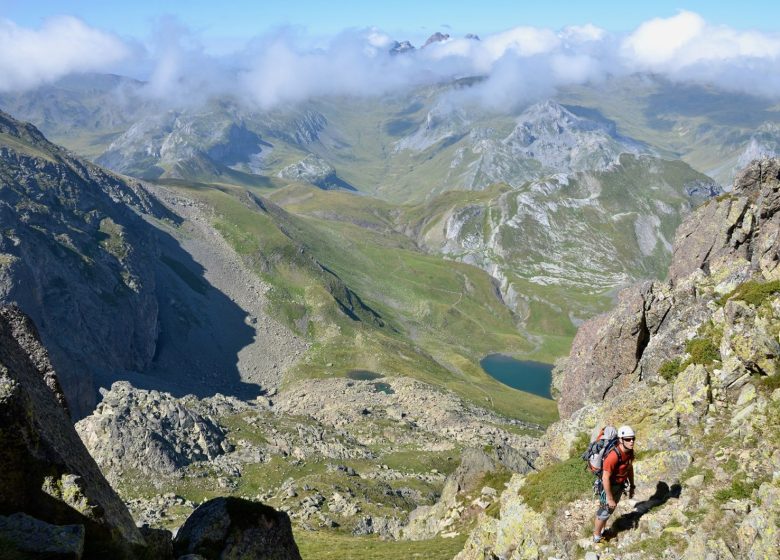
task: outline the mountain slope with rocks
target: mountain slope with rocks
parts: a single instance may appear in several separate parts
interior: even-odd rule
[[[501,513],[497,519],[484,518],[457,559],[514,557],[518,558],[579,557],[589,550],[596,500],[587,498],[589,480],[579,456],[593,430],[607,424],[632,424],[638,435],[635,469],[638,485],[637,498],[620,504],[605,544],[588,553],[603,558],[777,558],[780,547],[780,441],[777,436],[780,425],[780,341],[780,245],[780,160],[763,159],[752,163],[737,178],[732,191],[699,207],[678,229],[668,279],[627,288],[613,311],[586,322],[579,330],[569,358],[557,370],[554,383],[562,419],[547,430],[535,474],[514,477],[501,497]]]
[[[200,505],[186,521],[174,541],[169,531],[136,526],[126,507],[103,476],[74,429],[53,367],[31,320],[15,306],[0,307],[0,463],[2,482],[0,486],[0,557],[9,559],[60,558],[95,560],[111,557],[121,560],[174,560],[174,547],[179,556],[198,551],[210,558],[233,554],[243,557],[300,559],[287,515],[262,504],[236,498],[211,500]],[[159,422],[158,427],[176,419],[186,428],[195,427],[203,435],[211,435],[208,422],[196,416],[181,415],[187,410],[180,407]],[[135,440],[134,445],[141,446],[148,442]],[[201,458],[196,450],[192,459]]]
[[[709,180],[683,163],[663,160],[652,156],[636,156],[624,153],[605,170],[553,175],[546,179],[534,181],[517,188],[494,187],[479,194],[447,193],[407,212],[407,228],[427,250],[443,253],[449,258],[479,266],[497,280],[504,300],[521,317],[526,328],[536,333],[559,334],[573,333],[577,325],[598,310],[598,300],[607,301],[616,289],[638,279],[662,277],[669,260],[674,230],[689,211],[721,190]]]
[[[476,512],[494,503],[496,487],[462,516],[465,490],[471,491],[492,473],[526,472],[539,454],[532,436],[540,427],[504,418],[424,383],[402,378],[382,378],[375,380],[307,380],[279,394],[246,402],[233,397],[177,398],[166,392],[139,390],[124,382],[116,382],[105,394],[95,413],[77,422],[76,429],[108,480],[116,486],[137,519],[156,527],[174,528],[204,499],[226,494],[265,502],[288,512],[297,529],[335,531],[358,535],[377,534],[387,538],[432,538],[439,533],[470,526]],[[451,519],[438,528],[404,528],[411,519],[444,517]],[[480,468],[472,467],[478,449]],[[422,513],[433,506],[434,514]]]
[[[175,220],[173,216],[137,182],[124,180],[50,143],[33,127],[0,113],[0,219],[3,229],[0,239],[0,301],[18,303],[40,327],[43,339],[60,374],[63,389],[77,417],[93,402],[92,379],[98,370],[143,369],[152,360],[155,350],[158,305],[153,263],[157,260],[157,246],[139,213],[145,213],[159,220]]]

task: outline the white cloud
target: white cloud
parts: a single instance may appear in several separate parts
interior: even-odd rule
[[[605,38],[607,34],[607,31],[592,24],[587,24],[580,26],[569,26],[564,28],[560,35],[562,39],[578,43],[593,41],[599,41]]]
[[[657,18],[641,24],[636,31],[626,38],[622,46],[622,55],[637,67],[650,70],[655,69],[672,61],[678,52],[702,33],[706,25],[704,21],[699,15],[689,12],[682,12],[675,16],[665,19]]]
[[[675,16],[664,19],[657,18],[644,23],[622,41],[620,55],[623,65],[633,71],[650,71],[680,82],[709,83],[731,91],[739,91],[775,97],[780,97],[780,35],[753,31],[742,31],[723,26],[710,25],[696,13],[683,11]]]
[[[747,60],[764,60],[769,62],[777,59],[780,54],[780,36],[751,31],[739,31],[723,26],[708,25],[699,15],[689,12],[680,12],[677,16],[665,19],[655,19],[643,24],[623,41],[621,53],[628,63],[639,69],[663,72],[673,72],[702,63],[717,65],[722,69],[729,65]]]
[[[80,20],[69,16],[61,16],[47,20],[40,29],[36,30],[20,27],[10,20],[0,20],[0,91],[17,90],[31,88],[75,72],[102,71],[129,55],[130,49],[118,38],[106,32],[90,27]]]
[[[266,108],[325,95],[375,95],[463,76],[482,76],[484,81],[457,96],[499,109],[531,101],[535,97],[553,94],[556,87],[634,72],[651,72],[679,81],[708,82],[728,89],[780,96],[780,35],[711,25],[693,12],[683,11],[671,17],[648,20],[630,34],[614,35],[592,24],[565,27],[560,30],[520,26],[476,40],[456,37],[399,55],[389,54],[394,38],[376,28],[352,29],[330,38],[310,37],[298,28],[281,28],[254,39],[236,53],[219,57],[208,54],[198,36],[172,19],[159,21],[146,48],[122,41],[69,16],[51,19],[39,30],[24,29],[9,21],[0,21],[0,90],[26,89],[76,71],[105,70],[124,57],[125,67],[146,68],[144,93],[175,105],[196,103],[214,94],[230,94]]]
[[[508,51],[512,51],[521,56],[531,56],[550,52],[560,45],[560,39],[556,33],[551,30],[522,26],[486,37],[483,42],[486,49],[495,60],[499,59]]]

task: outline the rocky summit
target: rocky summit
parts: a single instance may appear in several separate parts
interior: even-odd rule
[[[579,557],[627,559],[654,557],[675,558],[778,558],[780,510],[780,342],[780,244],[780,160],[766,159],[753,162],[738,176],[731,191],[703,205],[683,222],[676,235],[673,260],[667,281],[639,284],[622,292],[616,309],[582,324],[569,357],[556,369],[554,382],[562,419],[548,428],[534,474],[514,476],[502,495],[499,518],[484,517],[457,559]],[[606,540],[594,550],[589,538],[597,500],[588,496],[589,478],[579,457],[593,431],[604,425],[631,424],[637,433],[636,498],[619,505]]]

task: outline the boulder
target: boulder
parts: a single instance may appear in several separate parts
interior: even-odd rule
[[[16,307],[0,307],[0,471],[4,475],[0,487],[0,514],[24,513],[52,525],[82,525],[85,530],[84,558],[130,557],[145,544],[126,507],[110,486],[80,440],[66,411],[59,402],[52,368],[31,321]]]
[[[173,549],[173,536],[170,530],[159,529],[155,529],[145,525],[139,528],[139,529],[146,542],[146,548],[144,556],[144,560],[173,560],[174,556]]]
[[[0,516],[0,558],[15,558],[27,560],[37,559],[56,560],[81,560],[84,550],[85,530],[83,525],[52,525],[22,513],[16,513],[10,516]]]
[[[710,395],[709,374],[703,365],[691,364],[676,377],[673,388],[674,410],[681,425],[686,426],[694,425],[706,415],[711,400]]]
[[[652,487],[659,483],[664,483],[670,486],[679,482],[683,473],[692,463],[692,457],[689,452],[680,450],[681,451],[664,451],[653,454],[649,457],[643,459],[636,462],[635,467],[635,474],[637,484],[647,487]]]
[[[178,532],[174,541],[174,548],[177,555],[196,554],[208,560],[227,558],[251,558],[255,560],[300,560],[301,557],[293,537],[290,520],[287,514],[260,503],[232,497],[212,499],[200,505],[190,516]]]

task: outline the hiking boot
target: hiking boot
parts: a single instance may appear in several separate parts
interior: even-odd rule
[[[600,535],[593,535],[592,540],[593,543],[595,544],[599,544],[602,540],[602,536]]]

